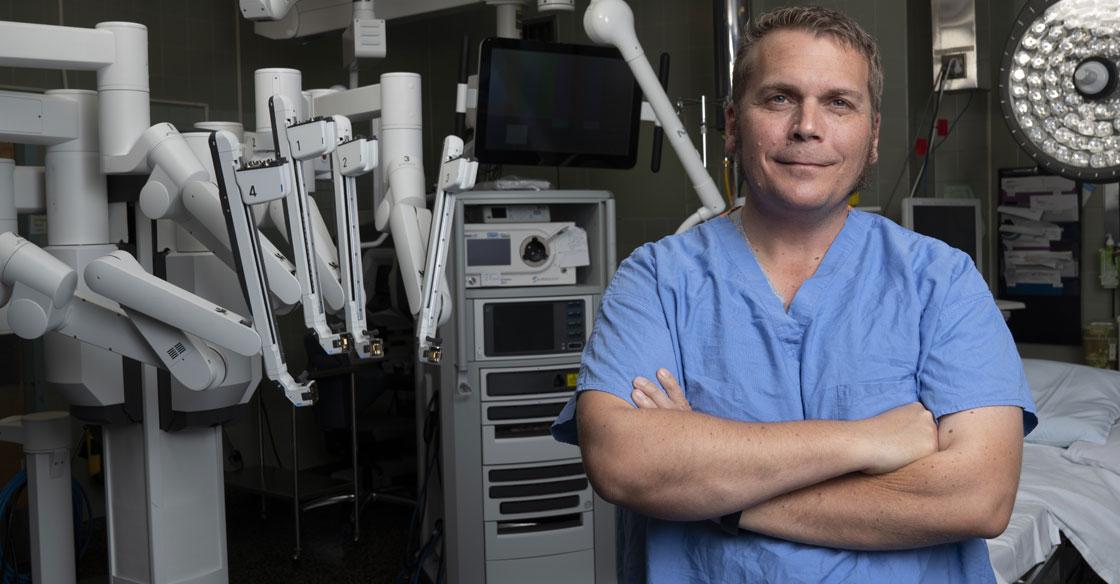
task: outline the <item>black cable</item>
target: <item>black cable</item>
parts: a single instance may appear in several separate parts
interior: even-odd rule
[[[964,106],[950,124],[945,137],[941,141],[937,143],[934,149],[939,148],[945,143],[952,134],[952,132],[955,127],[969,107],[974,96],[974,92],[970,92]]]
[[[445,575],[446,563],[446,553],[441,552],[440,557],[439,566],[437,572],[437,576],[435,580],[435,584],[442,584]]]
[[[6,520],[7,530],[7,544],[11,554],[5,554],[5,563],[9,558],[12,562],[11,566],[17,582],[20,580],[20,562],[18,556],[18,550],[14,540],[14,512],[16,507],[16,503],[20,498],[24,488],[20,488],[13,495],[8,511]],[[4,565],[4,580],[7,581],[7,567]]]
[[[223,445],[228,444],[229,448],[229,453],[225,455],[225,461],[236,467],[237,471],[243,470],[244,466],[243,456],[240,450],[236,448],[224,424],[222,427]]]
[[[887,203],[881,207],[883,215],[887,214],[896,195],[898,186],[909,167],[910,161],[912,154],[912,148],[907,147],[907,155],[902,164],[898,174],[892,186]],[[928,96],[921,115],[916,119],[920,121],[929,113],[929,109],[937,92],[936,90],[932,90]],[[932,119],[936,121],[936,112]]]
[[[269,437],[273,454],[278,466],[283,471],[285,468],[279,456],[267,408],[263,402],[260,405]],[[263,399],[263,394],[258,399]]]
[[[14,560],[15,548],[13,538],[13,509],[15,506],[15,501],[13,500],[6,514],[5,521],[5,533],[4,544],[5,552],[3,555],[3,565],[0,565],[0,572],[6,573],[7,571],[9,562]]]
[[[945,81],[947,77],[948,63],[941,68],[938,83],[938,87],[936,103],[933,114],[931,117],[929,130],[927,136],[927,147],[922,166],[920,167],[918,175],[911,188],[909,196],[913,197],[919,184],[922,180],[927,168],[932,155],[933,149],[934,134],[936,129],[936,124],[943,96]]]
[[[406,583],[411,579],[409,575],[415,573],[416,564],[412,559],[412,551],[413,540],[426,512],[426,506],[429,488],[429,483],[434,467],[438,467],[437,463],[439,450],[438,437],[438,390],[429,399],[425,409],[427,413],[421,429],[426,449],[435,441],[435,447],[430,454],[426,451],[424,455],[425,468],[423,481],[420,488],[409,524],[409,532],[406,541],[405,558],[397,579],[398,583]]]

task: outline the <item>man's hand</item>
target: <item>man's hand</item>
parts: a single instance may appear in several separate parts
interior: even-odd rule
[[[919,403],[915,402],[890,410],[879,415],[858,422],[864,438],[859,444],[867,450],[869,465],[862,471],[868,474],[881,474],[891,472],[936,452],[938,448],[937,426],[931,413]],[[643,377],[634,379],[631,397],[640,409],[670,409],[690,411],[691,407],[680,385],[667,369],[659,369],[656,376],[664,391],[651,381]]]
[[[937,426],[931,413],[917,401],[888,411],[860,422],[866,429],[868,445],[874,449],[873,463],[863,471],[868,474],[883,474],[896,470],[938,451]]]
[[[640,376],[634,379],[631,397],[640,409],[656,408],[667,409],[675,409],[683,411],[691,411],[691,407],[683,391],[674,377],[667,369],[662,368],[657,371],[656,375],[664,390],[659,388],[650,380]]]

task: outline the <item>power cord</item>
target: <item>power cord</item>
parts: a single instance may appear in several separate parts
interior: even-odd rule
[[[914,197],[919,184],[922,180],[933,152],[933,143],[938,115],[944,92],[945,81],[947,77],[948,70],[954,67],[955,59],[949,61],[946,65],[942,67],[939,75],[937,97],[933,116],[931,116],[927,140],[927,146],[922,166],[920,168],[918,174],[910,191],[909,197]]]
[[[881,207],[884,214],[888,213],[892,203],[896,196],[898,187],[910,164],[911,154],[909,148],[907,155],[900,168],[895,180],[892,185],[889,197],[886,204]],[[923,108],[923,112],[915,121],[923,119],[929,112],[934,99],[941,92],[937,90],[931,91]],[[943,68],[938,80],[937,84],[939,88],[943,87],[943,81],[945,74],[946,68]],[[936,124],[937,115],[937,111],[935,111],[931,120],[931,125]]]
[[[278,452],[270,419],[267,408],[263,402],[260,405],[267,431],[273,454],[278,466],[281,470],[285,469]],[[258,398],[263,400],[263,395],[259,395]]]

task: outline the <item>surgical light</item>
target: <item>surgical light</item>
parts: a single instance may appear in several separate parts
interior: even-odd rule
[[[1111,182],[1120,178],[1120,76],[1120,0],[1028,0],[1016,20],[1006,46],[999,79],[1000,100],[1004,117],[1015,139],[1041,167],[1071,179],[1095,182]]]

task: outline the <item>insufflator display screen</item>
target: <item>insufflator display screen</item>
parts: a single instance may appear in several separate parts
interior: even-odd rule
[[[495,354],[525,353],[540,352],[553,350],[556,337],[554,311],[557,305],[552,302],[538,302],[497,303],[487,307],[493,310],[494,343],[493,348]]]

